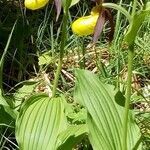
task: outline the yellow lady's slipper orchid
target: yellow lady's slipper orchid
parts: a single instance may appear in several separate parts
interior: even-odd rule
[[[76,34],[80,36],[85,36],[90,35],[94,33],[94,29],[96,25],[97,20],[99,16],[99,10],[100,12],[99,6],[98,8],[97,6],[93,8],[91,12],[91,15],[87,16],[81,17],[73,22],[72,25],[72,31]]]
[[[29,9],[34,10],[44,7],[48,2],[50,0],[25,0],[24,5],[25,3],[25,7]]]
[[[98,18],[99,17],[98,15],[94,15],[94,16],[91,15],[89,16],[82,17],[73,22],[72,27],[72,31],[76,34],[80,36],[85,36],[90,35],[94,33],[94,29]]]

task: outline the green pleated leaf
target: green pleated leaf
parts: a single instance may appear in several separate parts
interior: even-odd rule
[[[28,99],[26,103],[23,106],[20,112],[20,114],[16,122],[16,138],[20,148],[20,150],[56,150],[55,145],[56,147],[56,142],[58,134],[63,131],[66,127],[66,120],[64,112],[64,105],[63,101],[60,97],[58,98],[53,98],[51,99],[45,95],[35,95]]]
[[[9,127],[14,128],[14,122],[15,122],[13,118],[5,111],[4,107],[0,105],[0,129],[1,127],[1,126],[5,126]]]
[[[122,149],[121,145],[122,139],[123,116],[124,112],[124,107],[123,107],[119,105],[115,102],[115,92],[113,88],[113,86],[107,85],[101,82],[99,78],[91,72],[83,70],[78,70],[77,69],[76,74],[77,82],[76,80],[75,99],[78,101],[87,108],[88,114],[88,118],[87,123],[89,131],[89,139],[91,143],[94,150],[120,150]],[[140,132],[138,127],[135,123],[131,111],[129,115],[128,134],[128,138],[127,142],[128,146],[128,150],[132,150],[136,143],[140,137]]]
[[[146,17],[146,16],[150,15],[150,9],[147,5],[147,8],[144,10],[137,12],[133,18],[129,27],[129,29],[125,37],[125,43],[126,41],[128,45],[130,45],[134,44],[135,39],[140,28]]]
[[[8,113],[5,115],[9,115],[13,118],[12,119],[16,119],[16,118],[18,114],[18,112],[12,108],[10,106],[7,102],[11,101],[11,99],[8,99],[8,97],[3,96],[1,89],[0,90],[0,109],[1,107],[0,112],[1,113],[3,114],[4,112],[3,111],[5,111],[5,113]],[[10,120],[10,119],[8,119],[8,123]],[[4,119],[7,120],[7,118]],[[2,107],[4,108],[1,108]]]
[[[0,105],[8,107],[9,106],[7,102],[3,96],[2,94],[2,90],[0,88]]]
[[[69,126],[66,130],[59,134],[57,142],[58,150],[70,150],[86,136],[88,132],[87,126],[86,124],[82,124],[80,125],[73,125]]]
[[[108,147],[108,143],[106,144],[107,139],[105,138],[100,137],[102,136],[101,132],[98,128],[93,120],[89,114],[88,115],[88,121],[87,119],[89,130],[90,130],[89,133],[89,137],[90,141],[92,144],[93,149],[96,150],[102,149],[105,150],[105,149],[107,150],[107,148],[110,149],[110,147]]]

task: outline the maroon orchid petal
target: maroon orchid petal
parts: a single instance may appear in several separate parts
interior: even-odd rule
[[[110,26],[110,31],[108,36],[109,40],[110,43],[112,41],[114,36],[115,26],[113,19],[113,16],[111,10],[107,9],[105,9],[106,14],[106,18],[109,22]]]
[[[54,0],[56,8],[57,13],[56,20],[57,21],[59,17],[61,10],[62,2],[61,1],[63,0]]]
[[[105,22],[105,16],[106,18],[105,10],[102,9],[102,10],[99,16],[94,30],[93,43],[96,43],[99,37],[102,32]]]

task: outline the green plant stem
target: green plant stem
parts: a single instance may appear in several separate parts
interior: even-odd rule
[[[118,65],[117,70],[117,75],[118,73],[117,78],[117,85],[116,86],[119,91],[120,89],[119,77],[120,65],[120,49],[118,48],[118,44],[120,46],[119,40],[120,42],[119,37],[120,31],[121,17],[121,13],[118,9],[116,23],[115,27],[115,31],[114,38],[115,40],[114,41],[115,45],[114,43],[114,49],[116,49],[117,53],[117,59],[118,57],[117,62],[117,67]],[[121,6],[122,2],[122,0],[120,0],[119,6]]]
[[[61,39],[60,52],[58,64],[57,69],[55,75],[54,83],[52,93],[52,97],[55,97],[58,84],[59,77],[61,72],[63,61],[64,52],[66,40],[67,34],[67,27],[68,11],[68,6],[70,5],[66,4],[66,10],[64,12],[62,22],[62,28]]]
[[[132,10],[132,16],[133,18],[136,12],[137,0],[134,0]]]
[[[103,3],[102,6],[105,7],[115,9],[119,11],[123,14],[125,15],[129,22],[130,24],[132,19],[129,13],[127,12],[129,11],[127,11],[122,7],[119,5],[112,3]]]
[[[129,112],[130,100],[131,96],[132,84],[132,72],[133,66],[134,50],[134,40],[131,44],[130,42],[128,54],[128,70],[127,85],[126,95],[125,108],[124,114],[123,127],[123,135],[122,148],[123,150],[127,150],[127,144],[128,128],[128,123],[129,119],[128,116]],[[132,20],[136,12],[137,0],[134,0],[133,4],[131,18],[132,16]]]
[[[54,85],[53,86],[52,97],[54,97],[55,96],[58,84],[58,82],[60,74],[62,68],[63,60],[61,59],[60,58],[58,64],[57,69],[55,75]]]
[[[123,137],[122,148],[123,150],[127,150],[127,137],[128,127],[128,123],[129,119],[128,121],[129,108],[131,95],[131,91],[132,87],[131,88],[132,82],[132,73],[133,65],[134,49],[134,45],[130,45],[132,46],[129,46],[128,57],[128,70],[127,85],[126,95],[125,108],[124,116],[123,129]]]

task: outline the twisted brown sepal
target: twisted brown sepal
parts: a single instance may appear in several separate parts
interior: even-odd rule
[[[103,11],[103,7],[99,13],[99,16],[94,30],[93,41],[92,39],[93,43],[96,43],[99,37],[102,32],[105,22],[106,14],[104,10]]]
[[[95,27],[94,32],[93,41],[92,39],[93,43],[96,43],[100,35],[101,34],[104,27],[105,22],[108,21],[109,21],[110,27],[110,31],[108,36],[108,40],[110,43],[113,39],[114,33],[114,24],[112,12],[111,13],[110,9],[107,9],[101,6],[100,5],[101,9],[100,10],[98,19]]]
[[[62,0],[54,0],[55,5],[57,13],[56,20],[57,21],[59,17],[61,11],[62,5]]]

